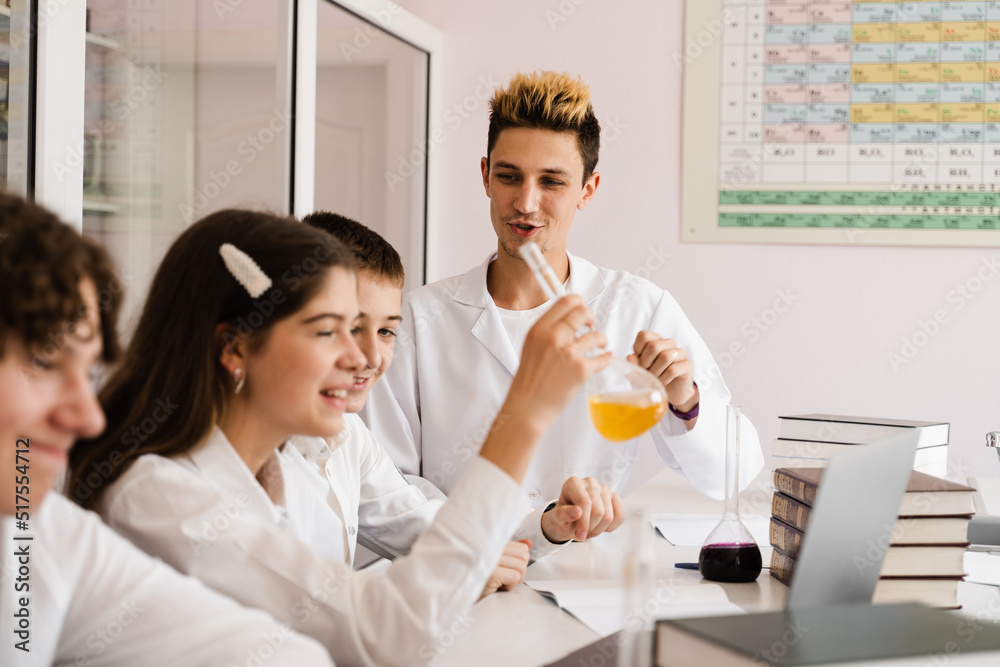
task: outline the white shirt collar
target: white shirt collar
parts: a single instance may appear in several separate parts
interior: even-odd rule
[[[197,470],[219,490],[234,497],[244,493],[248,498],[250,506],[258,515],[275,523],[281,523],[287,519],[284,507],[274,503],[218,425],[213,425],[211,434],[186,455]]]
[[[467,305],[486,308],[488,302],[492,300],[487,289],[487,272],[490,263],[498,256],[493,252],[482,264],[473,268],[461,276],[453,297],[455,301]],[[600,271],[595,265],[586,260],[567,252],[570,268],[571,282],[574,292],[580,295],[584,300],[588,304],[602,293],[605,287],[604,281]]]

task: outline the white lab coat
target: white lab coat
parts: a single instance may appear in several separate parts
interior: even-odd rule
[[[398,331],[394,359],[383,381],[374,386],[362,415],[403,473],[421,476],[448,494],[465,468],[478,452],[506,396],[519,363],[520,350],[514,350],[486,284],[487,268],[495,255],[467,273],[428,285],[408,293],[403,300],[403,322]],[[672,296],[646,279],[624,272],[601,268],[569,254],[571,287],[595,314],[595,327],[606,334],[610,348],[619,359],[630,353],[638,331],[645,329],[676,340],[692,361],[700,395],[700,417],[691,432],[670,411],[650,433],[663,461],[686,476],[696,489],[715,498],[724,497],[725,409],[731,395],[709,350]],[[543,438],[524,482],[535,507],[558,495],[562,482],[570,475],[593,477],[617,491],[622,491],[642,437],[617,446],[602,439],[590,422],[585,392],[581,390]],[[741,484],[747,485],[764,466],[759,439],[751,423],[744,417],[741,430]]]
[[[255,659],[262,665],[332,665],[326,651],[313,640],[294,633],[261,611],[247,609],[141,552],[103,524],[94,513],[84,511],[53,491],[31,515],[28,532],[15,531],[13,518],[3,517],[3,570],[0,609],[5,630],[0,655],[0,664],[15,667],[59,664],[76,666],[195,665],[248,665]],[[12,623],[22,596],[29,596],[29,653],[16,649]],[[17,548],[28,548],[24,572],[13,556]],[[28,584],[29,590],[17,592],[14,585]],[[32,541],[13,539],[31,535]]]
[[[507,541],[529,508],[518,485],[502,470],[479,458],[455,491],[453,501],[441,505],[430,525],[419,520],[420,505],[427,502],[414,487],[408,486],[380,448],[358,449],[331,438],[324,467],[333,477],[329,482],[318,475],[315,465],[303,459],[298,447],[319,453],[324,447],[295,438],[296,446],[285,445],[276,453],[284,502],[274,503],[217,427],[208,438],[187,454],[171,459],[149,454],[140,458],[107,491],[101,511],[108,523],[143,549],[248,606],[264,609],[299,631],[322,641],[336,662],[351,665],[398,665],[429,661],[437,652],[435,638],[477,600]],[[400,553],[412,548],[383,571],[351,571],[350,564],[361,516],[368,522],[373,545]],[[369,499],[359,504],[362,488]],[[412,531],[424,531],[414,543]],[[417,521],[410,521],[406,513],[417,514]]]
[[[305,468],[326,480],[317,486],[312,478],[317,498],[326,497],[343,535],[347,555],[345,562],[353,564],[358,542],[378,555],[391,559],[408,553],[413,543],[428,527],[444,502],[442,498],[428,499],[418,487],[405,480],[384,449],[376,442],[372,433],[356,414],[345,414],[343,430],[328,442],[322,438],[295,437],[289,441],[308,464]],[[538,507],[526,516],[512,538],[516,540],[527,538],[533,542],[529,558],[533,561],[558,550],[561,546],[548,541],[541,529],[541,517],[544,507]],[[337,534],[336,525],[307,526],[311,531],[328,535]],[[320,507],[307,513],[317,521],[326,515],[326,508]],[[288,463],[303,469],[301,460],[288,451]],[[315,543],[314,538],[307,538],[306,542]]]

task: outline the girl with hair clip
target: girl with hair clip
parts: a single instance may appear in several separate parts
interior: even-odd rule
[[[122,292],[106,252],[43,209],[11,195],[0,193],[0,394],[0,530],[2,534],[0,610],[4,629],[0,664],[13,667],[64,664],[100,666],[117,665],[246,664],[269,656],[268,665],[331,665],[325,650],[313,640],[294,634],[260,611],[246,609],[148,556],[106,527],[94,513],[86,512],[50,490],[65,465],[67,452],[78,436],[97,436],[106,423],[91,387],[90,370],[98,360],[111,361],[118,355],[116,320]]]
[[[348,391],[365,360],[350,333],[358,311],[353,261],[348,250],[327,233],[293,221],[262,213],[232,210],[216,213],[191,226],[171,247],[157,272],[135,334],[121,364],[100,394],[111,425],[106,434],[85,444],[72,456],[68,492],[84,505],[99,509],[109,523],[145,550],[245,604],[266,610],[298,630],[322,641],[336,662],[351,665],[399,665],[430,661],[436,654],[434,639],[479,597],[507,542],[529,507],[520,485],[541,435],[592,373],[607,365],[607,356],[584,356],[603,343],[602,333],[574,334],[592,321],[592,314],[573,296],[560,301],[529,333],[520,370],[475,462],[410,551],[383,570],[354,572],[344,558],[347,540],[356,532],[357,508],[341,508],[329,485],[297,451],[302,439],[324,439],[330,447],[342,426]]]

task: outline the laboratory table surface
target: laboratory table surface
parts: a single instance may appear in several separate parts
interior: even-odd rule
[[[447,629],[430,649],[436,657],[432,663],[436,667],[530,667],[547,665],[599,639],[600,635],[524,583],[510,591],[494,594],[477,603],[467,615]],[[582,543],[573,543],[528,567],[525,582],[574,581],[624,582],[627,556],[635,551],[638,538],[635,525],[628,529],[628,522],[619,530]],[[634,520],[636,512],[689,513],[721,516],[723,503],[699,494],[676,472],[665,468],[625,498],[626,509]],[[648,531],[654,550],[652,577],[658,584],[673,590],[689,591],[706,583],[697,571],[674,568],[675,562],[697,562],[699,547],[674,546],[655,533],[647,522],[638,529]],[[747,611],[773,610],[783,608],[788,589],[764,569],[756,582],[737,584],[712,584],[722,587],[729,602]],[[1000,594],[997,587],[962,582],[960,586],[961,613],[1000,622]],[[771,490],[769,472],[763,471],[741,495],[741,509],[768,516]]]

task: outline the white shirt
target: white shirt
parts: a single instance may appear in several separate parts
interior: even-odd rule
[[[383,381],[374,386],[362,415],[402,472],[420,476],[449,494],[464,469],[475,458],[509,390],[521,356],[505,331],[498,309],[488,291],[486,279],[490,260],[466,273],[409,292],[403,299],[403,323],[398,330],[394,359]],[[610,444],[597,433],[589,419],[585,390],[576,396],[543,438],[524,482],[535,507],[558,495],[563,480],[571,475],[593,477],[617,491],[623,490],[640,440],[652,439],[666,465],[683,473],[696,489],[717,499],[724,496],[725,410],[731,395],[709,350],[670,293],[646,280],[625,272],[601,268],[569,254],[570,276],[574,290],[595,314],[595,328],[604,332],[616,357],[625,358],[642,329],[676,340],[692,361],[700,395],[700,415],[692,431],[669,411],[649,435],[621,444]],[[759,439],[750,421],[742,418],[740,483],[748,484],[764,465]]]
[[[387,491],[392,498],[374,500],[397,507],[420,502],[417,489],[407,486],[382,451],[354,449],[332,439],[328,444],[330,456],[325,466],[338,481],[327,483],[300,454],[297,446],[283,446],[278,454],[283,487],[283,507],[273,502],[218,428],[190,452],[172,459],[151,455],[141,457],[107,490],[102,511],[109,524],[149,553],[247,605],[264,609],[297,630],[322,641],[336,662],[351,665],[402,665],[434,658],[434,639],[476,601],[505,544],[528,509],[520,489],[507,474],[483,459],[478,459],[409,551],[382,571],[352,571],[349,564],[357,526],[355,516],[368,517],[367,509],[354,510],[362,488],[371,483],[370,493],[382,488],[388,469],[399,483]],[[392,535],[394,525],[406,531],[406,521],[380,515],[367,523],[377,543],[402,552],[409,537]]]
[[[519,357],[523,349],[527,334],[530,329],[544,313],[548,311],[556,300],[550,300],[537,307],[528,310],[518,311],[498,308],[498,314],[513,348],[517,352]]]
[[[380,556],[392,559],[409,552],[413,543],[428,527],[443,504],[443,495],[429,500],[418,486],[410,484],[393,464],[385,450],[376,442],[372,434],[357,414],[344,414],[343,430],[328,443],[324,438],[293,437],[291,441],[301,458],[286,449],[279,453],[280,460],[323,477],[325,482],[316,492],[325,495],[337,518],[350,555],[345,562],[352,564],[358,542]],[[532,539],[530,558],[534,561],[557,550],[562,546],[548,541],[541,529],[540,521],[544,506],[529,512],[511,539]],[[320,527],[319,531],[326,535],[336,534],[336,527],[331,524]],[[320,509],[313,516],[324,514]],[[303,460],[313,465],[302,465]]]
[[[105,526],[95,514],[83,510],[53,491],[36,511],[32,511],[28,532],[15,531],[13,518],[2,518],[3,577],[0,610],[5,630],[0,652],[0,664],[12,666],[46,666],[54,664],[99,666],[172,665],[249,665],[255,660],[268,665],[332,665],[326,651],[315,641],[294,633],[260,611],[247,609],[146,555]],[[21,596],[28,596],[29,630],[29,652],[18,651],[11,621],[21,608]],[[27,548],[26,564],[14,559],[14,551]],[[22,564],[27,570],[27,581],[17,582]],[[15,584],[26,584],[29,590],[15,591]],[[31,535],[32,541],[14,539]]]
[[[513,347],[519,358],[523,349],[527,334],[531,328],[556,302],[557,298],[552,298],[544,303],[534,308],[526,310],[510,310],[497,307],[497,312]],[[572,275],[564,282],[563,287],[566,293],[572,293]]]

